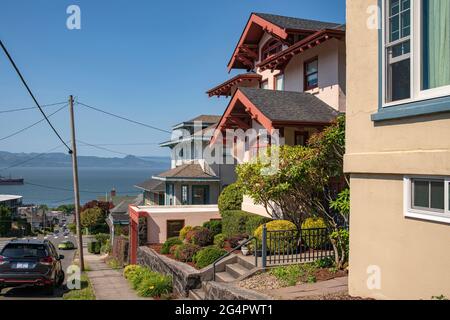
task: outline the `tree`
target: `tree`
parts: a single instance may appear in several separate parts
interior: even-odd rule
[[[238,183],[243,189],[256,203],[264,206],[269,214],[276,219],[286,219],[294,223],[299,230],[304,220],[311,216],[322,218],[333,236],[331,239],[335,253],[336,265],[339,269],[345,265],[347,256],[345,253],[347,248],[345,235],[342,231],[342,226],[348,225],[348,211],[342,202],[336,203],[340,192],[348,186],[348,181],[343,172],[343,158],[345,151],[345,117],[340,116],[333,125],[328,127],[322,132],[311,137],[308,147],[295,146],[272,147],[269,151],[277,148],[279,159],[279,167],[272,175],[265,174],[271,164],[258,159],[256,161],[237,166]],[[340,193],[341,198],[346,196]]]
[[[56,211],[61,211],[68,215],[68,214],[72,214],[75,210],[75,206],[72,204],[64,204],[66,205],[61,205],[56,208]]]
[[[0,236],[5,237],[11,232],[12,222],[12,218],[11,211],[7,207],[1,206],[0,207]]]
[[[91,230],[100,224],[105,223],[105,217],[103,211],[99,208],[91,208],[85,210],[81,212],[81,224],[83,228],[87,228]]]

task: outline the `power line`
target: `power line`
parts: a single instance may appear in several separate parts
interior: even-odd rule
[[[17,135],[39,124],[45,121],[45,119],[42,119],[28,126],[13,133],[0,139],[0,141],[2,141]],[[65,105],[49,115],[48,117],[50,117],[54,115],[62,110],[67,107],[67,104]],[[66,147],[68,145],[63,141],[63,143]]]
[[[9,113],[17,112],[21,111],[32,110],[37,109],[37,107],[21,107],[23,108],[19,108],[7,110],[2,110],[1,109],[0,114]],[[68,102],[62,102],[57,103],[42,105],[41,107],[43,108],[55,106],[67,103]]]
[[[16,72],[19,77],[38,108],[53,131],[59,139],[66,147],[68,150],[70,154],[72,151],[54,127],[43,110],[40,106],[34,95],[25,80],[8,51],[1,40],[0,41],[0,45],[5,53]]]
[[[150,125],[140,122],[134,120],[118,115],[114,114],[104,110],[88,105],[81,102],[77,102],[78,104],[96,111],[124,120],[129,122],[143,126],[151,129],[170,134],[171,132],[164,129],[163,129]]]
[[[24,184],[27,185],[43,188],[60,191],[65,191],[72,192],[75,190],[64,188],[51,186],[40,184],[32,183],[25,181]],[[80,193],[99,194],[105,194],[105,191],[94,191],[80,190]],[[138,191],[130,191],[128,192],[120,192],[119,194],[138,193]]]
[[[81,143],[85,146],[92,147],[101,150],[106,151],[117,154],[128,156],[129,154],[118,151],[113,150],[96,145],[91,144],[86,142],[80,141],[82,140],[76,139],[78,140],[76,141]]]

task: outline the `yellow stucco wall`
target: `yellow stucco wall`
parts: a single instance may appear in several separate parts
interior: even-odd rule
[[[369,18],[368,7],[377,5],[378,0],[347,0],[347,153],[345,159],[345,171],[351,174],[350,263],[349,289],[352,295],[385,299],[426,299],[443,294],[450,298],[450,256],[448,249],[450,242],[450,225],[421,220],[406,219],[403,215],[403,175],[408,174],[441,175],[450,175],[450,114],[429,115],[399,120],[393,120],[375,124],[369,117],[378,110],[378,29],[368,29],[367,22]],[[380,273],[381,279],[380,288],[369,288],[366,281],[375,279],[368,274],[368,269],[375,274]]]

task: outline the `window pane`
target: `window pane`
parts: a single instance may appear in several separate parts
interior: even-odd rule
[[[308,88],[315,87],[318,85],[318,74],[316,74],[318,73],[307,76],[307,86]]]
[[[282,91],[280,90],[284,90],[284,77],[285,76],[281,75],[277,77],[276,78],[276,89]]]
[[[410,86],[411,82],[410,69],[410,59],[406,59],[396,63],[391,64],[388,73],[389,80],[387,84],[388,86],[388,92],[390,92],[390,101],[396,101],[405,99],[410,98]]]
[[[423,71],[422,88],[425,90],[450,85],[450,0],[422,0],[423,2],[423,55],[422,59]]]
[[[392,58],[395,58],[400,56],[406,54],[410,53],[410,41],[406,41],[392,47]]]
[[[444,210],[444,200],[445,196],[444,189],[444,182],[431,182],[431,208],[434,209]]]
[[[307,71],[306,69],[307,74],[313,73],[318,71],[318,61],[316,60],[307,64]]]
[[[414,207],[418,207],[429,208],[429,182],[427,181],[420,181],[414,180],[413,183],[413,205]]]
[[[400,9],[399,4],[399,0],[393,0],[391,1],[390,12],[390,16],[397,14],[398,14]]]
[[[398,40],[400,38],[399,25],[400,24],[399,19],[400,19],[399,15],[396,16],[390,19],[390,41],[391,42]]]

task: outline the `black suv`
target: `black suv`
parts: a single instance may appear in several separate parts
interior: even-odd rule
[[[24,286],[36,286],[44,288],[48,294],[53,294],[54,287],[63,285],[64,279],[64,273],[61,262],[64,256],[58,254],[57,250],[51,242],[47,240],[12,240],[0,251],[0,291],[4,288]]]

